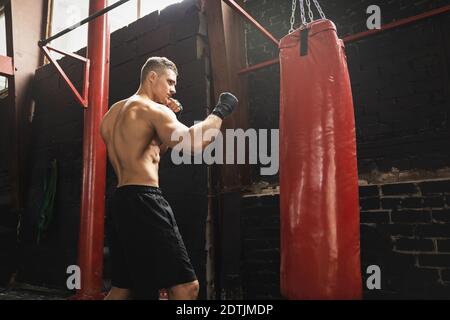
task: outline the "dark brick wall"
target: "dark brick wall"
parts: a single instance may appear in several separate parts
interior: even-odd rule
[[[448,44],[448,37],[444,36],[449,30],[449,14],[441,17],[423,21],[414,25],[383,34],[348,46],[348,59],[352,82],[356,113],[359,161],[360,172],[366,172],[375,169],[388,172],[393,167],[403,170],[424,169],[434,169],[450,166],[450,154],[448,148],[443,147],[449,136],[449,115],[450,93],[449,70],[450,52],[445,49],[444,43]]]
[[[369,299],[433,299],[450,298],[450,180],[431,181],[364,186],[360,186],[361,230],[361,270],[363,278],[364,298]],[[279,195],[274,195],[244,196],[243,203],[241,225],[242,235],[242,271],[244,299],[280,298],[279,285]],[[381,270],[381,290],[368,290],[365,284],[368,277],[367,267],[371,265],[378,265]]]
[[[450,86],[450,41],[447,35],[450,29],[450,17],[447,13],[346,45],[355,107],[358,150],[358,166],[361,174],[374,170],[389,171],[394,167],[400,170],[432,169],[450,166],[450,151],[445,146],[450,136],[449,124]],[[249,82],[251,125],[258,128],[278,128],[279,102],[279,66],[273,66],[248,75]],[[321,1],[323,9],[329,18],[335,22],[341,37],[366,30],[366,9],[373,1],[330,1]],[[250,0],[245,2],[247,10],[266,28],[276,37],[280,38],[287,34],[290,27],[291,1]],[[384,24],[446,5],[449,1],[405,1],[379,2]],[[278,51],[275,45],[264,38],[258,30],[251,26],[247,26],[248,64],[254,64],[278,57]],[[255,169],[254,180],[266,180],[268,178],[259,176]]]
[[[439,180],[422,182],[360,186],[361,226],[362,233],[361,242],[361,251],[364,271],[368,265],[375,264],[380,266],[382,274],[382,292],[367,292],[368,296],[379,296],[384,295],[406,298],[450,298],[450,283],[447,275],[450,267],[450,253],[448,245],[450,237],[450,205],[449,201],[450,187],[450,180]]]
[[[279,289],[280,285],[279,273],[280,263],[280,240],[279,195],[273,195],[244,197],[242,203],[241,217],[242,257],[241,264],[243,296],[244,299],[280,299],[281,297]]]
[[[10,138],[11,138],[9,122],[9,108],[8,99],[6,98],[4,99],[0,99],[0,208],[6,206],[10,203],[11,197],[10,190],[11,192],[10,176],[11,164],[9,160],[10,144]],[[1,208],[0,212],[6,212],[6,209],[2,210]]]
[[[33,138],[28,177],[27,208],[23,218],[21,234],[21,276],[24,281],[43,285],[65,287],[65,268],[71,264],[76,264],[76,257],[78,236],[82,169],[82,144],[83,110],[76,103],[65,83],[57,74],[53,66],[48,65],[36,70],[35,87],[36,110],[33,123]],[[204,53],[205,43],[204,24],[195,0],[186,0],[180,4],[170,6],[160,12],[155,12],[111,34],[110,105],[135,93],[139,85],[140,69],[149,56],[166,56],[178,65],[180,73],[177,89],[177,97],[186,108],[179,120],[189,126],[205,117],[206,109],[209,104],[209,62]],[[201,296],[205,295],[204,281],[206,264],[205,243],[205,227],[207,211],[207,183],[206,166],[174,166],[168,155],[163,157],[160,167],[161,186],[175,213],[179,226],[202,286]],[[47,237],[39,247],[35,243],[38,212],[43,200],[43,185],[46,169],[52,159],[58,159],[58,183],[55,206],[55,218]],[[65,58],[59,61],[79,89],[81,85],[82,65],[75,61]],[[108,163],[106,199],[111,196],[117,181],[111,167]],[[109,259],[106,255],[105,276],[109,276]],[[85,48],[78,53],[85,55]]]
[[[14,269],[16,238],[15,228],[17,224],[17,219],[14,211],[13,213],[10,208],[11,200],[11,185],[10,180],[11,164],[9,160],[10,146],[10,140],[9,111],[9,107],[7,103],[7,99],[2,99],[0,102],[0,262],[0,286],[5,285],[9,280],[10,276]]]
[[[11,164],[9,155],[10,151],[11,143],[10,145],[11,135],[9,122],[10,110],[10,106],[8,98],[3,98],[5,99],[0,99],[0,208],[4,206],[8,206],[11,200],[11,187],[10,178]],[[0,214],[1,213],[6,212],[6,209],[0,209]]]
[[[11,168],[12,164],[10,155],[11,151],[11,141],[12,133],[10,119],[10,104],[8,98],[0,99],[0,262],[0,286],[5,285],[9,280],[15,266],[16,231],[17,221],[17,212],[11,208],[12,195],[11,174]]]

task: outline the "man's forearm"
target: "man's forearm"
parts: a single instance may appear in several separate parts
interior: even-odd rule
[[[238,99],[230,93],[226,92],[220,95],[216,106],[208,117],[203,121],[189,128],[187,134],[187,139],[190,139],[190,147],[188,149],[195,153],[200,152],[211,143],[220,131],[219,131],[222,125],[223,120],[230,115],[238,104]],[[185,149],[188,146],[184,145]]]
[[[189,133],[191,138],[191,150],[195,152],[203,150],[204,148],[212,142],[212,139],[205,140],[204,135],[208,130],[215,129],[218,133],[222,125],[223,121],[220,117],[214,115],[209,115],[205,120],[196,124],[189,129]]]

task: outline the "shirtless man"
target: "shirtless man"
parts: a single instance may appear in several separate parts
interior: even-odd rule
[[[118,185],[108,205],[109,232],[112,266],[112,288],[105,299],[110,300],[131,299],[157,299],[159,289],[168,288],[169,299],[196,299],[198,295],[199,285],[171,209],[159,188],[158,170],[161,152],[178,145],[180,141],[172,141],[171,136],[176,130],[179,136],[191,138],[190,146],[192,150],[202,150],[212,141],[195,141],[196,132],[205,132],[209,129],[220,129],[223,119],[232,113],[239,101],[230,93],[222,93],[217,105],[211,114],[203,121],[189,128],[178,121],[174,112],[180,111],[180,104],[171,97],[176,93],[176,87],[178,72],[175,64],[166,58],[152,57],[144,64],[141,73],[141,84],[136,94],[129,98],[113,105],[103,119],[100,130],[108,152],[108,157],[117,176]]]

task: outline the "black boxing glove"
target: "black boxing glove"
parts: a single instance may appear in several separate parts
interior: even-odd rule
[[[238,99],[232,94],[227,92],[220,95],[218,103],[214,109],[211,114],[215,115],[219,117],[223,120],[224,119],[232,113],[236,107],[238,103]]]

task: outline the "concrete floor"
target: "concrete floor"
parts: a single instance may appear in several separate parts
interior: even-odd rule
[[[41,292],[32,290],[16,289],[12,289],[0,288],[0,300],[67,300],[68,295],[62,293],[54,292]]]

